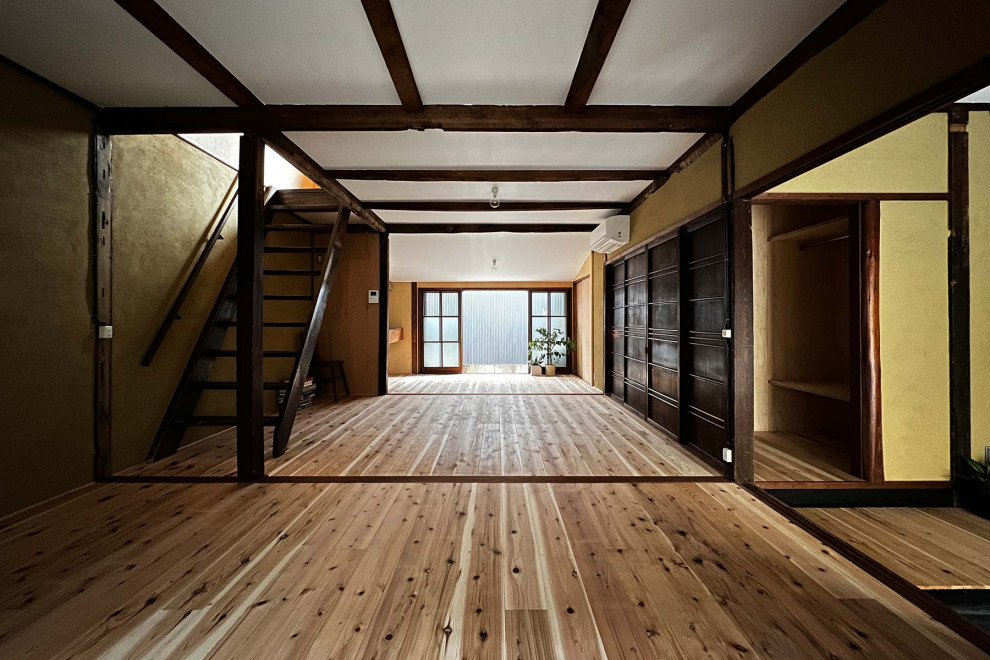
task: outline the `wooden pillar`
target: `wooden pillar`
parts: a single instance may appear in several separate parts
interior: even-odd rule
[[[380,265],[379,322],[378,381],[378,396],[388,394],[389,309],[389,236],[387,232],[380,232],[379,237]]]
[[[413,282],[411,285],[411,338],[412,363],[411,372],[414,374],[420,374],[419,353],[419,295],[417,282]]]
[[[948,249],[949,288],[950,380],[950,420],[951,472],[954,485],[962,460],[971,457],[970,306],[969,221],[969,166],[968,111],[954,108],[949,113],[949,227],[950,233]]]
[[[112,312],[112,142],[110,136],[96,133],[93,142],[93,162],[92,179],[93,203],[94,309],[93,316],[96,329],[95,350],[94,444],[93,476],[95,481],[107,481],[111,475],[111,392]]]
[[[879,269],[880,249],[880,201],[871,200],[859,205],[859,242],[853,267],[858,278],[849,280],[852,287],[857,280],[860,285],[860,295],[855,297],[860,307],[856,314],[851,316],[856,319],[855,336],[859,343],[859,351],[851,351],[858,359],[851,373],[859,378],[859,395],[861,450],[861,477],[868,482],[884,482],[882,435],[880,337]]]
[[[236,445],[238,478],[242,481],[252,481],[264,475],[263,346],[263,280],[264,200],[264,143],[258,135],[246,134],[240,138],[237,258],[236,393],[237,437]]]
[[[731,368],[729,372],[729,419],[733,459],[731,477],[738,483],[754,483],[754,453],[753,444],[754,422],[754,346],[753,323],[753,245],[751,204],[749,200],[734,199],[734,158],[731,137],[726,135],[723,144],[723,198],[728,229],[729,276],[731,284],[728,288],[732,337],[730,341]]]

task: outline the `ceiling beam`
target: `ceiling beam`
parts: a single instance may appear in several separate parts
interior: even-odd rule
[[[599,76],[631,0],[599,0],[592,21],[564,106],[566,112],[572,113],[584,110]]]
[[[369,208],[381,211],[418,211],[441,212],[502,212],[600,210],[618,209],[624,206],[624,202],[577,201],[527,201],[501,202],[497,208],[493,208],[488,201],[371,201],[364,204]]]
[[[812,58],[830,46],[851,30],[870,14],[884,4],[885,0],[847,0],[839,7],[746,92],[732,106],[733,119],[738,118]]]
[[[382,54],[403,108],[406,112],[423,112],[423,103],[401,37],[395,17],[389,0],[362,0],[363,7]]]
[[[323,206],[331,206],[335,200],[346,206],[356,215],[362,218],[366,223],[377,231],[382,232],[387,230],[385,222],[373,211],[369,209],[354,195],[337,181],[325,175],[320,165],[282,133],[275,132],[265,136],[267,144],[303,174],[323,189],[314,192],[323,193]]]
[[[238,106],[251,107],[261,106],[262,102],[206,49],[198,42],[166,11],[153,0],[115,0],[118,5],[126,11],[214,86]]]
[[[200,44],[169,14],[153,0],[115,0],[119,5],[208,81],[240,107],[222,109],[242,113],[253,113],[264,112],[264,105],[228,70]],[[375,214],[364,207],[358,199],[339,183],[324,174],[321,167],[284,135],[277,130],[266,130],[261,126],[236,132],[262,132],[267,143],[306,176],[378,231],[385,231],[385,223]],[[171,133],[180,131],[163,131]]]
[[[538,170],[529,169],[507,170],[465,169],[460,170],[426,169],[409,170],[391,169],[335,169],[324,171],[329,176],[336,179],[353,180],[431,182],[486,182],[490,183],[507,182],[628,181],[647,181],[656,179],[664,174],[663,170]]]
[[[429,224],[393,223],[388,226],[390,234],[427,234],[446,233],[450,234],[465,233],[486,233],[501,232],[524,233],[576,233],[591,232],[598,224],[512,224],[508,223],[494,224]]]
[[[111,134],[194,133],[264,131],[391,131],[436,129],[448,131],[487,132],[693,132],[726,132],[730,123],[730,108],[717,106],[589,106],[579,114],[567,113],[562,106],[426,105],[422,112],[407,112],[400,106],[366,105],[268,105],[256,108],[198,107],[104,108],[98,119],[101,129]]]

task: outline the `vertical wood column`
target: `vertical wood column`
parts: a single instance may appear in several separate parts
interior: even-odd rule
[[[379,238],[380,291],[379,296],[379,354],[378,377],[378,396],[388,394],[388,363],[389,341],[389,233],[380,231]]]
[[[107,481],[111,475],[111,397],[112,309],[112,141],[110,136],[96,133],[93,142],[93,160],[92,181],[93,201],[94,310],[93,315],[96,328],[95,351],[94,443],[93,473],[95,481]]]
[[[970,310],[969,166],[968,110],[953,108],[949,113],[949,227],[950,233],[948,249],[949,287],[950,380],[950,420],[951,472],[954,485],[961,462],[971,456]]]
[[[240,139],[237,257],[236,395],[237,435],[236,449],[238,478],[242,481],[250,481],[264,476],[263,356],[263,251],[264,229],[264,143],[259,136],[246,134]]]
[[[879,270],[880,228],[880,201],[872,200],[861,204],[859,214],[859,248],[854,266],[860,281],[860,295],[856,297],[860,308],[855,316],[857,320],[856,333],[859,342],[858,359],[851,376],[859,378],[859,416],[861,427],[861,477],[868,482],[884,482],[882,434],[880,340]],[[854,287],[854,279],[849,284]]]
[[[413,374],[420,374],[420,365],[419,354],[420,350],[419,339],[419,326],[420,322],[419,313],[419,295],[417,282],[411,283],[411,335],[412,365],[411,370]]]
[[[749,200],[734,199],[734,157],[730,135],[726,136],[723,145],[723,194],[727,226],[730,285],[728,289],[732,337],[730,341],[731,368],[729,374],[729,420],[733,458],[731,477],[738,483],[753,483],[755,479],[753,439],[754,427],[754,347],[753,324],[753,244],[751,204]]]

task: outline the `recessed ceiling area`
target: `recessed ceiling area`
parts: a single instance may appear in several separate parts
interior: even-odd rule
[[[68,2],[56,0],[7,1],[0,5],[0,54],[98,106],[231,106],[231,101],[112,0],[91,0]]]
[[[263,102],[273,104],[397,104],[398,98],[376,40],[361,5],[357,0],[321,2],[307,0],[213,0],[160,0],[160,4]]]
[[[488,281],[529,282],[571,281],[586,259],[589,251],[589,233],[523,234],[500,233],[479,234],[395,234],[390,237],[389,267],[391,281],[440,282],[484,282]],[[496,259],[497,271],[492,271],[492,259]],[[423,259],[424,254],[430,255],[430,259]]]
[[[589,101],[594,104],[731,105],[827,17],[842,4],[842,0],[753,0],[728,2],[724,0],[632,0]]]
[[[429,130],[425,131],[310,131],[286,132],[287,136],[326,168],[417,168],[446,169],[469,168],[541,168],[552,169],[611,168],[615,169],[666,168],[701,136],[693,133],[600,133],[580,132],[523,133],[505,132],[451,132]]]
[[[530,0],[467,1],[461,0],[393,0],[392,7],[424,103],[439,104],[536,104],[559,105],[563,103],[592,20],[597,0],[569,0],[565,2],[534,2]]]

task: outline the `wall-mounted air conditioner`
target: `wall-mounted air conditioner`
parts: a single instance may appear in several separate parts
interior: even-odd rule
[[[590,251],[608,254],[629,242],[630,215],[615,215],[605,219],[605,221],[593,230],[590,237]]]

